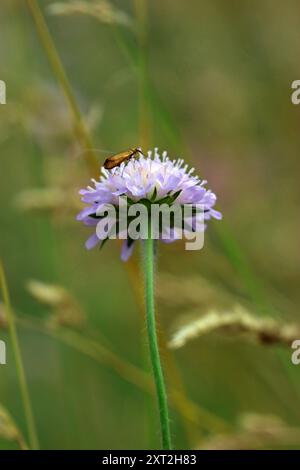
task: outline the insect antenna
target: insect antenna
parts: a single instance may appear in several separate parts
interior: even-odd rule
[[[91,151],[94,152],[101,154],[110,154],[115,153],[111,150],[99,148],[86,148],[79,152],[79,153],[75,156],[80,157],[87,153]]]

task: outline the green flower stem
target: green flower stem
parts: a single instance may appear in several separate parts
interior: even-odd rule
[[[150,355],[154,378],[159,409],[162,440],[162,445],[164,450],[171,450],[171,443],[169,423],[169,416],[167,398],[165,385],[159,351],[156,330],[156,326],[154,302],[154,240],[149,237],[149,238],[143,241],[144,253],[144,268],[145,282],[146,304],[146,318],[148,338],[150,351]]]
[[[28,388],[19,342],[16,328],[14,315],[11,307],[9,294],[4,269],[0,260],[0,286],[2,291],[9,331],[11,337],[12,347],[14,352],[17,372],[21,394],[28,431],[30,446],[31,450],[38,450],[39,446],[37,434]]]

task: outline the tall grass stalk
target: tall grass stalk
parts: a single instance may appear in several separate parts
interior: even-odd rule
[[[91,139],[75,97],[73,91],[62,63],[44,17],[37,0],[27,0],[28,7],[32,15],[34,21],[41,41],[47,54],[48,59],[60,85],[70,109],[74,122],[77,137],[83,148],[85,157],[88,165],[93,175],[94,176],[98,174],[99,166],[93,148]]]
[[[21,394],[27,426],[29,439],[30,448],[36,451],[39,447],[39,443],[30,399],[26,377],[24,368],[23,361],[16,328],[14,315],[11,307],[10,298],[3,266],[0,260],[0,282],[6,314],[10,336],[11,338],[12,346],[15,358],[17,372]]]
[[[138,53],[137,65],[138,93],[139,121],[139,129],[140,145],[144,148],[148,148],[151,146],[150,141],[150,132],[151,130],[148,95],[148,77],[147,64],[148,60],[147,53],[147,4],[146,0],[135,0],[134,2],[136,15],[137,29]]]

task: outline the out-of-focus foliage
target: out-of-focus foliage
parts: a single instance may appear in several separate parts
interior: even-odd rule
[[[76,0],[67,2],[59,2],[51,4],[48,9],[49,12],[54,15],[67,15],[78,14],[91,16],[99,20],[104,23],[113,24],[119,24],[128,25],[130,24],[130,20],[128,15],[122,11],[114,7],[112,3],[106,0],[99,0],[91,2]]]
[[[4,407],[0,405],[0,437],[8,441],[14,442],[23,450],[27,449],[27,446],[21,433],[10,414]]]
[[[300,338],[300,326],[293,324],[283,324],[271,318],[260,318],[252,315],[240,305],[232,307],[231,311],[220,311],[212,310],[204,315],[186,323],[174,333],[169,343],[170,348],[178,348],[183,346],[190,340],[215,331],[219,331],[234,334],[247,334],[252,336],[259,342],[266,345],[279,343],[290,347],[294,340]]]
[[[245,340],[244,335],[206,334],[175,351],[164,348],[175,326],[191,312],[200,316],[210,311],[229,311],[233,305],[242,305],[259,323],[273,317],[276,325],[299,324],[299,217],[299,108],[290,102],[291,82],[299,78],[300,36],[297,0],[270,0],[246,2],[202,1],[61,1],[39,0],[91,140],[99,166],[107,154],[145,143],[167,149],[171,155],[184,157],[219,196],[218,208],[224,213],[224,221],[209,227],[202,252],[184,251],[182,243],[159,247],[157,263],[162,276],[157,279],[158,309],[164,362],[172,404],[172,423],[175,446],[196,448],[213,441],[215,447],[234,446],[231,436],[250,431],[238,423],[238,417],[248,411],[277,417],[267,423],[276,440],[256,437],[254,446],[283,448],[300,446],[289,430],[299,429],[300,370],[291,363],[291,350],[273,345],[268,347]],[[120,263],[118,243],[87,253],[83,246],[89,230],[75,221],[78,205],[77,193],[90,176],[85,157],[87,150],[78,136],[78,128],[33,22],[27,3],[21,0],[1,0],[0,78],[7,84],[7,105],[0,105],[1,184],[0,189],[0,254],[6,270],[14,312],[23,312],[17,325],[41,448],[158,448],[158,438],[155,408],[145,350],[143,315],[138,297],[142,281],[134,266]],[[8,365],[0,367],[0,402],[10,411],[27,443],[26,427],[10,340],[0,304],[0,338],[8,342]],[[57,293],[58,286],[63,286],[63,302],[53,306],[45,298]],[[16,440],[0,438],[0,448],[16,448]],[[107,6],[106,17],[95,15],[97,5]],[[84,321],[70,325],[75,311]]]

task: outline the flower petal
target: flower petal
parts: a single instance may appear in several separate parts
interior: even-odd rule
[[[95,247],[100,241],[96,234],[93,234],[92,236],[88,238],[88,239],[85,243],[85,247],[89,250]]]
[[[128,261],[128,260],[132,254],[135,242],[131,240],[131,242],[129,245],[128,240],[125,240],[122,245],[121,256],[121,260],[125,262]]]

